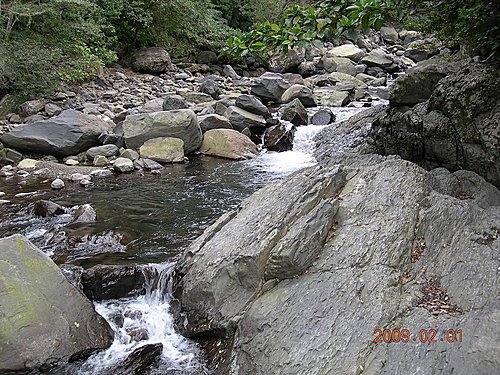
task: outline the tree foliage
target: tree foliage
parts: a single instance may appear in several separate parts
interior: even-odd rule
[[[500,53],[500,1],[474,0],[391,0],[392,6],[393,14],[399,17],[398,19],[410,27],[437,34],[438,37],[466,47],[472,52],[486,56]]]
[[[277,23],[272,23],[268,21],[258,25],[251,31],[232,36],[223,50],[223,54],[235,58],[241,58],[249,54],[263,55],[277,51],[285,53],[289,48],[302,47],[312,44],[319,44],[324,41],[331,40],[344,36],[355,39],[359,30],[379,29],[383,24],[385,9],[385,3],[381,0],[330,0],[321,2],[314,6],[293,6],[287,9]]]

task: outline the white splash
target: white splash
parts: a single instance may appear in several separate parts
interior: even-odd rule
[[[348,119],[352,116],[366,109],[364,108],[344,107],[338,108],[330,108],[336,116],[336,120],[334,124],[321,126],[317,125],[298,126],[295,135],[292,151],[279,152],[265,151],[258,157],[250,161],[252,167],[259,171],[272,174],[276,177],[283,177],[301,169],[315,165],[317,162],[313,155],[315,148],[314,137],[322,130],[327,127],[332,126]],[[313,108],[309,110],[311,115],[320,108]]]
[[[175,263],[163,264],[143,266],[143,271],[146,278],[146,295],[125,299],[104,301],[96,304],[96,311],[106,319],[111,326],[115,334],[114,342],[108,349],[90,357],[79,370],[79,375],[97,375],[109,373],[135,350],[140,347],[149,344],[163,343],[163,350],[159,364],[154,367],[165,371],[174,370],[183,370],[182,374],[198,373],[205,371],[199,357],[200,353],[196,344],[177,333],[174,327],[174,321],[170,311],[171,291],[171,277]]]

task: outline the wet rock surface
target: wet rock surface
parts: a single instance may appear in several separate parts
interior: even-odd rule
[[[264,140],[263,147],[270,151],[275,151],[280,152],[292,150],[293,144],[294,135],[296,131],[296,127],[290,127],[288,128],[284,125],[277,125],[269,128],[266,132],[264,136]]]
[[[84,271],[81,276],[81,284],[84,292],[89,299],[96,301],[103,300],[124,298],[143,294],[145,291],[144,287],[145,279],[144,273],[140,266],[109,266],[102,265],[96,266]]]

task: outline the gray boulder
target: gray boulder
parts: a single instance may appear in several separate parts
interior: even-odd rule
[[[441,79],[458,69],[457,65],[455,64],[440,60],[428,60],[420,63],[408,70],[406,74],[398,77],[392,87],[390,94],[390,102],[392,106],[405,105],[411,106],[425,101],[429,99],[436,86]]]
[[[323,108],[314,113],[311,117],[310,122],[313,125],[328,125],[332,123],[336,120],[336,117],[334,113],[328,108]]]
[[[380,33],[382,37],[385,42],[391,45],[398,44],[400,41],[399,35],[397,31],[394,27],[387,26],[383,26],[380,30]]]
[[[163,111],[168,111],[172,110],[185,109],[189,108],[189,106],[185,99],[182,96],[178,95],[170,95],[166,97],[165,96],[163,103]]]
[[[237,80],[241,78],[236,72],[232,66],[230,65],[225,65],[223,69],[223,73],[225,76],[230,78],[234,80]]]
[[[134,170],[134,166],[133,161],[127,158],[120,157],[115,160],[113,164],[113,168],[117,171],[121,173],[129,173],[133,171]]]
[[[386,77],[382,77],[378,78],[367,74],[362,73],[358,73],[355,77],[356,78],[367,84],[367,85],[377,87],[385,85],[387,80]]]
[[[92,160],[94,160],[95,157],[99,155],[106,157],[108,157],[115,156],[119,154],[119,149],[116,145],[110,144],[106,145],[93,147],[88,150],[87,149],[86,155],[87,159]]]
[[[295,49],[290,49],[284,54],[279,52],[274,54],[270,57],[268,63],[270,72],[280,73],[284,73],[296,71],[298,67],[304,59]]]
[[[242,131],[246,128],[266,128],[266,121],[264,117],[260,115],[255,114],[234,106],[230,106],[225,112],[225,116],[229,121],[232,126],[235,130]]]
[[[235,102],[235,106],[243,109],[249,112],[259,115],[263,116],[265,118],[271,117],[270,111],[256,96],[243,94],[237,98]]]
[[[216,100],[218,99],[220,94],[221,94],[221,89],[217,83],[212,79],[208,78],[207,78],[202,81],[202,82],[199,89],[200,91],[201,92],[211,96],[212,98]]]
[[[44,110],[46,103],[47,102],[43,99],[37,99],[33,100],[27,101],[22,104],[21,105],[19,109],[20,115],[24,117],[28,117],[36,114]]]
[[[338,72],[351,75],[351,76],[355,76],[357,72],[356,66],[350,59],[342,57],[333,56],[325,55],[321,60],[324,70],[329,73],[334,72]]]
[[[437,39],[431,38],[419,40],[412,41],[407,47],[404,55],[414,61],[419,62],[430,58],[435,55],[439,54],[440,43]]]
[[[361,62],[371,67],[373,66],[376,67],[387,68],[391,66],[394,62],[393,57],[385,52],[380,48],[379,48],[372,51],[367,55],[361,59]]]
[[[290,122],[294,125],[298,126],[303,125],[308,125],[308,115],[307,111],[302,103],[299,99],[294,99],[289,103],[282,106],[279,111],[283,120]]]
[[[206,64],[210,65],[213,64],[217,64],[218,60],[218,57],[216,53],[212,51],[204,50],[206,51],[199,51],[196,56],[195,59],[197,63],[202,64]]]
[[[279,101],[284,92],[290,87],[290,84],[285,80],[281,74],[267,72],[254,81],[254,83],[251,89],[252,94],[266,101]]]
[[[226,117],[215,114],[209,114],[207,115],[199,116],[198,119],[200,127],[203,133],[209,130],[221,128],[232,129],[231,123],[229,121]]]
[[[345,44],[334,48],[329,50],[326,54],[330,55],[347,58],[355,62],[359,62],[366,54],[363,50],[354,45],[349,44]]]
[[[323,165],[311,168],[261,190],[242,203],[241,207],[224,215],[188,248],[179,267],[177,290],[183,314],[178,318],[187,336],[218,338],[220,347],[217,374],[351,374],[381,374],[416,373],[424,367],[429,373],[450,372],[460,374],[479,373],[490,374],[500,367],[497,317],[499,313],[497,272],[500,243],[492,228],[500,228],[500,202],[484,208],[475,200],[461,200],[434,190],[434,176],[412,163],[398,159],[367,155],[352,158],[346,166]],[[437,343],[374,344],[374,329],[399,329],[405,327],[417,341],[419,330],[437,328]],[[461,329],[470,335],[461,342],[447,343],[444,336],[447,329]]]
[[[100,134],[109,131],[114,125],[106,122],[92,115],[86,115],[74,110],[69,109],[62,112],[59,116],[29,124],[18,126],[8,133],[4,134],[0,137],[0,141],[6,146],[21,151],[38,154],[45,154],[63,157],[77,154],[97,145]]]
[[[158,98],[148,101],[143,105],[139,108],[139,113],[145,113],[158,112],[163,110],[163,106],[164,100],[163,98]],[[177,109],[179,108],[174,108]]]
[[[288,103],[298,98],[305,107],[313,107],[317,106],[313,93],[311,89],[303,85],[294,84],[283,93],[281,100],[284,103]]]
[[[330,87],[321,87],[319,88],[315,88],[313,92],[316,101],[320,106],[337,107],[345,106],[350,103],[349,91],[343,91]]]
[[[109,347],[113,339],[113,333],[107,322],[95,312],[93,305],[86,297],[69,282],[53,261],[21,235],[0,239],[0,292],[0,303],[2,311],[0,318],[0,373],[28,372],[32,369],[59,364],[90,355],[94,351]]]
[[[186,154],[190,153],[196,150],[201,146],[202,138],[202,133],[198,122],[197,117],[193,111],[188,109],[182,109],[180,110],[175,110],[127,116],[122,126],[124,139],[128,148],[137,149],[149,139],[161,137],[168,137],[179,138],[184,141],[184,149]]]
[[[44,109],[48,116],[50,117],[58,115],[62,112],[62,108],[57,105],[52,103],[49,103],[45,105]]]
[[[162,48],[156,47],[150,47],[139,50],[135,53],[132,58],[131,65],[132,69],[138,72],[152,74],[161,74],[167,71],[172,69],[172,63],[169,55],[167,51]]]

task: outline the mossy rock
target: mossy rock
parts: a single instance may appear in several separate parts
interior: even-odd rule
[[[111,329],[107,322],[95,312],[93,305],[87,298],[68,281],[54,262],[24,237],[19,235],[0,239],[0,305],[2,309],[0,316],[0,373],[12,371],[24,371],[41,367],[49,363],[65,363],[73,357],[91,353],[96,350],[106,348],[111,345],[113,337]]]

